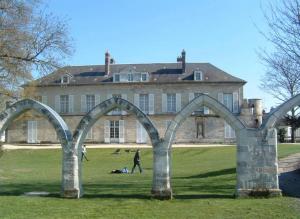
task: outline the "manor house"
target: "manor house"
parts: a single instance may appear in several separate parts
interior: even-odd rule
[[[75,66],[69,66],[61,68],[50,74],[24,86],[25,93],[51,107],[60,114],[73,132],[81,118],[96,105],[114,96],[120,97],[138,106],[144,113],[148,115],[162,136],[175,115],[193,99],[202,93],[206,94],[216,99],[241,118],[250,127],[258,126],[261,121],[261,101],[255,99],[243,100],[243,87],[246,82],[225,72],[209,63],[187,63],[185,50],[175,63],[123,64],[116,64],[107,51],[105,55],[105,65]],[[95,143],[149,143],[148,135],[135,116],[119,109],[115,109],[101,118],[93,125],[86,138],[86,142]],[[174,143],[218,143],[235,141],[235,132],[227,123],[207,107],[201,107],[184,122],[178,131]],[[29,112],[16,120],[6,131],[7,142],[48,143],[58,142],[55,131],[47,120],[33,112]]]

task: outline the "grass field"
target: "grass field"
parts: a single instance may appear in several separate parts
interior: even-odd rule
[[[90,161],[83,164],[83,184],[85,193],[84,197],[78,200],[59,198],[61,175],[61,150],[26,150],[6,151],[0,159],[0,218],[130,218],[300,218],[300,202],[296,199],[288,197],[265,199],[233,199],[236,181],[235,164],[236,149],[232,147],[221,147],[219,148],[181,148],[173,149],[172,156],[172,186],[174,193],[174,199],[170,201],[162,201],[151,199],[150,194],[152,179],[152,151],[144,148],[141,152],[144,174],[108,174],[112,169],[126,167],[131,168],[134,153],[127,153],[122,150],[120,155],[112,155],[113,149],[88,149],[88,155]],[[281,145],[278,150],[280,157],[293,153],[300,152],[300,146],[294,145]],[[51,193],[48,197],[29,197],[22,194],[32,191],[46,191]]]

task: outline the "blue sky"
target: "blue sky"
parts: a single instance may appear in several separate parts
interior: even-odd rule
[[[183,48],[187,51],[187,62],[208,62],[231,74],[247,81],[244,91],[244,98],[262,98],[266,109],[278,103],[271,97],[260,90],[258,86],[265,71],[265,67],[258,58],[257,51],[261,48],[272,49],[257,29],[257,25],[261,30],[266,30],[266,25],[261,6],[266,6],[266,1],[258,0],[190,0],[183,1],[177,0],[105,0],[88,0],[84,1],[58,0],[48,0],[48,9],[58,16],[67,18],[70,28],[70,34],[74,40],[75,52],[71,60],[66,60],[67,64],[74,65],[104,64],[104,54],[107,49],[118,63],[144,63],[167,62],[176,62],[176,58]]]

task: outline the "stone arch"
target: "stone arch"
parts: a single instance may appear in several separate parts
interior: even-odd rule
[[[280,105],[275,109],[271,112],[261,126],[260,130],[266,130],[272,128],[276,124],[277,120],[281,118],[289,111],[293,108],[300,105],[300,93],[292,98],[286,101]]]
[[[173,120],[169,126],[165,133],[164,139],[169,142],[168,147],[168,148],[171,146],[176,134],[177,130],[180,126],[186,119],[189,116],[200,107],[202,106],[206,106],[213,110],[216,114],[220,116],[230,125],[238,132],[241,130],[246,128],[242,122],[227,109],[224,105],[220,103],[215,99],[205,94],[201,94],[201,95],[195,98],[180,111]]]
[[[48,119],[48,120],[53,126],[62,145],[63,146],[69,146],[68,142],[72,140],[72,136],[67,125],[66,124],[59,114],[54,111],[53,109],[46,105],[34,100],[30,99],[24,99],[17,102],[16,102],[9,107],[0,114],[0,134],[10,125],[13,120],[22,114],[29,110],[34,110],[42,115]],[[70,150],[70,148],[62,148],[65,150]]]
[[[62,177],[62,195],[66,197],[73,197],[75,190],[76,190],[74,180],[75,180],[74,175],[74,166],[77,159],[74,159],[74,154],[71,147],[72,139],[72,135],[67,125],[57,112],[48,106],[37,101],[30,99],[23,99],[13,104],[5,110],[0,114],[0,134],[10,125],[13,120],[22,114],[29,110],[33,110],[39,113],[47,119],[53,126],[61,143],[63,156]]]
[[[116,108],[118,108],[134,114],[143,126],[147,132],[151,140],[151,142],[154,147],[159,143],[160,139],[159,134],[156,128],[151,121],[148,116],[143,113],[140,109],[128,101],[121,98],[114,97],[104,101],[96,106],[82,118],[74,132],[73,139],[74,145],[76,151],[78,146],[82,145],[83,142],[89,130],[98,119],[107,113]]]
[[[107,113],[116,108],[118,108],[134,114],[143,126],[147,132],[151,140],[154,149],[159,146],[161,141],[157,130],[147,115],[146,115],[137,107],[128,101],[121,98],[114,97],[104,101],[96,106],[83,117],[79,123],[73,135],[73,147],[74,151],[77,151],[77,156],[79,165],[81,162],[79,156],[81,153],[82,145],[87,134],[90,129],[96,121]],[[80,196],[84,195],[81,183],[81,164],[78,168],[78,182],[80,190]],[[153,162],[155,165],[155,158]]]

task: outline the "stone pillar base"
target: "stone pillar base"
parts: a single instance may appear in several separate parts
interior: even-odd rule
[[[172,199],[173,195],[172,197],[172,191],[171,189],[163,190],[153,190],[152,188],[151,193],[153,198],[161,200],[168,200]]]
[[[62,192],[61,196],[64,198],[72,198],[76,199],[81,197],[82,195],[79,190],[75,189],[71,190],[66,190],[62,191]]]
[[[237,198],[257,197],[277,197],[282,195],[282,193],[280,189],[256,189],[258,190],[252,189],[238,189],[235,194]]]

